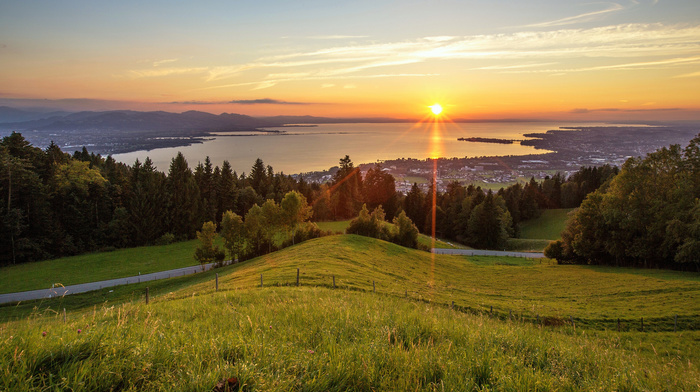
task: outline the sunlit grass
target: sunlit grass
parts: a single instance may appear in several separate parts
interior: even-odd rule
[[[99,307],[89,313],[70,314],[66,324],[59,318],[32,318],[0,326],[0,391],[54,390],[211,390],[219,380],[236,376],[246,391],[317,391],[340,390],[370,391],[567,390],[652,390],[685,391],[698,389],[698,368],[665,352],[652,356],[633,339],[622,336],[591,336],[574,332],[571,328],[553,330],[516,322],[505,322],[429,304],[382,295],[324,288],[293,287],[226,291],[175,299],[164,298],[154,303]]]

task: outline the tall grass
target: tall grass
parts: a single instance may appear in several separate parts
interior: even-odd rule
[[[652,390],[679,391],[698,390],[700,377],[696,366],[669,356],[643,356],[619,338],[591,337],[566,328],[557,331],[453,311],[445,307],[367,293],[306,287],[227,291],[177,299],[162,297],[153,303],[98,307],[90,312],[70,316],[65,325],[59,315],[47,318],[38,316],[0,325],[0,391],[72,390],[76,391],[141,390],[160,391],[211,390],[218,380],[237,376],[245,391],[368,391],[445,390],[449,391],[492,390],[514,391],[561,390],[633,391]]]

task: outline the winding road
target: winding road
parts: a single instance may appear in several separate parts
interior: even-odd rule
[[[128,277],[88,283],[66,286],[61,286],[44,289],[4,294],[0,294],[0,304],[7,303],[40,299],[51,298],[103,289],[103,288],[163,279],[191,274],[211,269],[214,263],[201,266],[194,266]]]

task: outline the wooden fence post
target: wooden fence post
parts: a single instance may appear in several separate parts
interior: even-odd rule
[[[300,270],[298,267],[297,270],[296,282],[297,288],[300,284]]]
[[[218,273],[216,273],[215,276],[215,290],[218,291]]]
[[[150,303],[149,302],[149,287],[146,287],[145,298],[146,304]]]
[[[621,328],[620,318],[618,318],[617,321],[617,331],[620,332]]]
[[[67,309],[63,308],[63,319],[65,325],[66,322],[66,310]]]
[[[674,332],[678,331],[677,330],[677,315],[678,314],[674,315]]]
[[[512,320],[512,310],[509,310],[509,321]]]
[[[644,332],[644,328],[643,317],[641,317],[641,332]]]
[[[333,287],[335,290],[336,286],[335,277],[333,274]]]
[[[405,291],[405,297],[408,298],[407,288]]]
[[[261,274],[260,277],[260,287],[263,288],[263,274]]]
[[[493,311],[493,306],[490,306],[490,314],[492,317]]]
[[[376,293],[376,285],[374,280],[373,283],[373,292]]]
[[[451,303],[451,309],[454,309],[455,302],[453,300]]]

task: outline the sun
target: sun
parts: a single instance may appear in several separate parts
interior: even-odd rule
[[[443,109],[441,105],[438,103],[433,104],[435,105],[429,106],[429,107],[434,115],[436,115],[436,116],[442,113]]]

